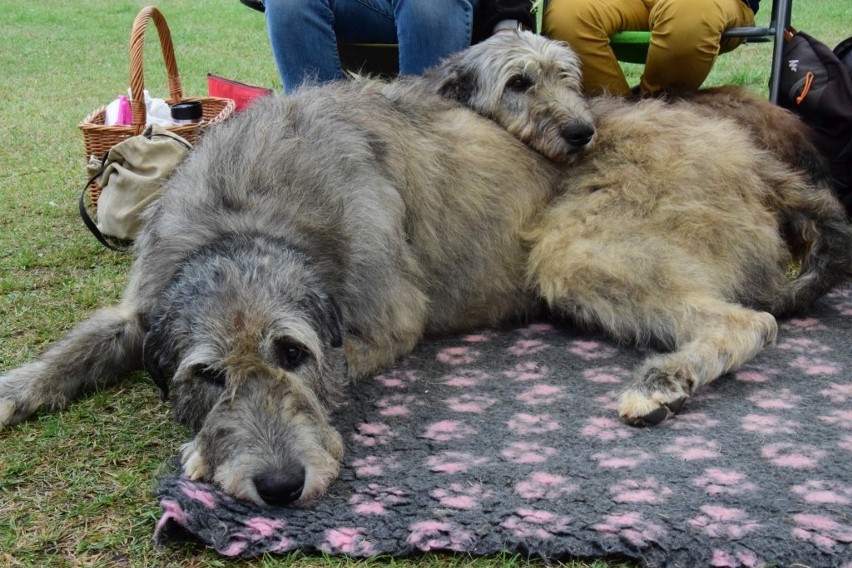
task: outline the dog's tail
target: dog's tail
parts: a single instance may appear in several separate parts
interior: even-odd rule
[[[142,347],[143,331],[140,319],[134,310],[122,306],[101,310],[88,320],[76,326],[71,332],[48,348],[43,354],[34,361],[0,376],[0,427],[15,424],[24,420],[41,408],[54,410],[66,407],[69,402],[82,394],[108,385],[142,367]]]
[[[841,204],[837,201],[826,186],[818,187],[794,183],[795,188],[790,187],[776,204],[779,208],[781,231],[795,258],[801,265],[798,276],[788,282],[770,310],[777,316],[791,315],[806,308],[833,288],[852,280],[852,227]]]

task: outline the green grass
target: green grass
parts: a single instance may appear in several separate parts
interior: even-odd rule
[[[84,181],[82,136],[76,126],[84,116],[128,88],[128,46],[131,21],[146,2],[126,0],[31,2],[0,0],[4,23],[0,37],[0,297],[0,372],[29,360],[93,310],[117,300],[126,281],[130,257],[105,250],[87,232],[77,215],[76,200]],[[55,414],[45,414],[14,429],[0,431],[0,566],[238,566],[244,563],[225,560],[203,547],[191,545],[154,548],[151,537],[160,509],[151,494],[153,483],[189,433],[171,422],[168,409],[142,374]],[[280,89],[261,15],[232,0],[162,0],[158,4],[170,24],[185,94],[206,95],[206,73],[210,71],[261,86]],[[852,9],[848,0],[799,0],[793,9],[794,24],[833,45],[847,35]],[[765,91],[770,54],[766,45],[749,45],[721,57],[708,83],[741,83]],[[430,555],[411,561],[378,560],[366,564],[491,568],[527,565],[527,560],[507,556],[473,559],[464,556]],[[154,95],[165,94],[165,76],[155,32],[148,32],[145,56],[145,84]],[[350,566],[362,563],[314,555],[293,555],[255,560],[253,566]],[[615,566],[601,562],[582,566]]]

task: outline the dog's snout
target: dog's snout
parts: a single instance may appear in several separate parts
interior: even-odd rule
[[[268,473],[256,476],[253,480],[256,489],[259,496],[266,504],[274,506],[283,506],[295,502],[301,495],[304,487],[305,479],[305,471],[303,467],[299,467],[298,470],[292,471],[284,475],[277,473]]]
[[[562,138],[572,146],[579,148],[585,146],[591,141],[595,131],[593,127],[587,123],[581,122],[573,122],[573,123],[563,126],[560,132]]]

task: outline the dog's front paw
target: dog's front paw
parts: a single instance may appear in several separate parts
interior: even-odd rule
[[[655,425],[669,418],[678,412],[689,396],[684,387],[690,382],[680,375],[685,371],[679,370],[673,373],[667,373],[658,368],[651,368],[645,373],[644,377],[622,393],[619,400],[619,415],[626,423],[637,426]]]
[[[182,458],[182,464],[185,475],[190,479],[194,481],[210,479],[210,469],[206,461],[202,456],[195,441],[194,440],[182,445],[180,449]]]
[[[36,395],[32,378],[27,374],[18,369],[0,377],[0,428],[14,425],[25,420],[34,414],[42,406],[43,401]]]

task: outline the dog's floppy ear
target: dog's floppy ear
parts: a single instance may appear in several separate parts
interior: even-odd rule
[[[143,359],[144,367],[151,377],[153,381],[160,390],[162,400],[167,401],[169,393],[169,387],[168,383],[169,379],[174,373],[173,364],[166,358],[164,333],[161,325],[156,324],[149,330],[144,339],[143,346]]]
[[[328,311],[327,322],[332,347],[337,348],[342,347],[343,343],[343,333],[342,314],[339,305],[333,296],[327,296]]]
[[[471,71],[460,64],[450,64],[446,72],[441,78],[437,91],[440,96],[446,99],[453,100],[465,105],[469,104],[473,97],[475,86],[475,76]]]

